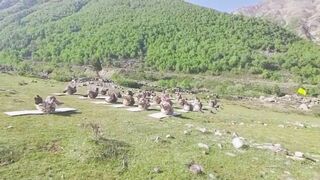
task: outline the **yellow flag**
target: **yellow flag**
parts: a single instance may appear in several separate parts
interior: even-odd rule
[[[299,88],[297,92],[298,94],[306,96],[307,95],[307,91],[303,88]]]

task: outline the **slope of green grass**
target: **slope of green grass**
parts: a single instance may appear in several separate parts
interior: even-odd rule
[[[299,179],[319,179],[320,163],[298,162],[287,159],[282,155],[276,155],[267,151],[253,149],[251,148],[242,152],[235,151],[230,142],[230,136],[220,139],[211,134],[203,134],[194,129],[197,127],[205,127],[210,130],[217,129],[238,132],[241,136],[259,143],[269,142],[282,144],[291,151],[300,151],[320,155],[319,132],[320,123],[319,118],[295,114],[289,114],[269,111],[268,109],[255,110],[246,108],[226,102],[224,109],[216,115],[207,113],[201,114],[195,113],[183,114],[182,118],[171,118],[161,121],[151,119],[146,115],[151,112],[133,113],[105,106],[95,105],[85,100],[80,100],[73,96],[59,97],[67,106],[79,109],[79,113],[67,115],[48,115],[40,116],[8,117],[0,113],[0,173],[2,179],[147,179],[207,179],[210,173],[214,174],[221,179],[280,179],[286,176],[284,171],[289,171],[292,177]],[[33,95],[38,94],[43,96],[63,89],[64,84],[53,81],[37,80],[37,83],[30,83],[34,79],[0,74],[0,103],[1,101],[0,112],[27,109],[33,109]],[[204,166],[206,174],[197,176],[189,173],[185,165],[192,160]],[[301,122],[311,125],[318,125],[318,127],[302,129],[288,128],[278,128],[279,124]],[[197,143],[208,143],[212,148],[207,156],[197,147]],[[101,132],[101,138],[97,139],[88,124],[99,124]],[[188,129],[187,124],[193,124],[191,135],[184,135],[183,131]],[[152,172],[153,168],[160,166],[164,173],[158,174]],[[167,142],[155,143],[154,137],[161,136]],[[18,83],[24,81],[30,84],[19,87]],[[16,95],[2,89],[17,90]],[[170,134],[176,138],[166,140],[166,134]],[[226,156],[226,152],[235,153],[236,157]],[[217,143],[223,144],[223,149],[218,148]],[[245,125],[238,125],[241,121]],[[268,126],[260,124],[265,122]],[[232,125],[233,120],[237,125]]]

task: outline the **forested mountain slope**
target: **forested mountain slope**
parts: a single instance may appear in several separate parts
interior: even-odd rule
[[[316,83],[320,81],[320,54],[318,46],[303,40],[292,33],[278,26],[262,20],[227,14],[189,4],[181,0],[57,0],[1,0],[0,5],[0,62],[8,62],[14,59],[79,64],[87,64],[93,59],[99,59],[105,62],[122,59],[138,59],[154,69],[175,71],[189,73],[210,72],[215,74],[226,71],[247,71],[253,73],[263,73],[267,76],[276,74],[282,71],[289,71],[311,82]]]

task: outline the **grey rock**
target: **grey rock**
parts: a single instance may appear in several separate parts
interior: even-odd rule
[[[301,104],[298,109],[304,111],[309,111],[310,110],[308,106],[308,105],[305,104]]]
[[[160,167],[155,167],[153,170],[153,172],[158,174],[163,172]]]
[[[237,149],[241,149],[241,148],[245,147],[246,143],[245,145],[245,141],[244,138],[240,137],[236,137],[232,139],[232,143],[235,148]]]
[[[210,149],[209,145],[202,143],[198,143],[198,147],[204,149],[209,150]]]
[[[192,164],[189,165],[189,171],[194,174],[203,174],[204,173],[204,169],[201,165],[192,163]]]

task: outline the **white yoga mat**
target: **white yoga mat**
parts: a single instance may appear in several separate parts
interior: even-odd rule
[[[105,101],[94,101],[91,103],[101,105],[109,105],[112,104]]]
[[[144,110],[138,107],[132,107],[134,108],[130,108],[126,109],[127,111],[134,112],[140,112],[144,111]]]
[[[11,116],[15,116],[32,115],[40,115],[47,114],[39,110],[25,110],[23,111],[19,111],[9,112],[5,112],[6,115]],[[57,109],[56,109],[54,113],[51,114],[55,114],[64,113],[70,112],[73,112],[78,111],[76,109],[72,108],[59,108]]]
[[[112,105],[111,106],[111,107],[118,108],[123,108],[128,107],[130,106],[126,106],[122,104],[114,104]]]

